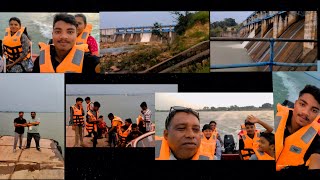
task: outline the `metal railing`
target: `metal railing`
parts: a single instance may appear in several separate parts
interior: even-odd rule
[[[237,38],[217,37],[210,37],[210,41],[265,41],[270,43],[270,55],[269,62],[246,63],[242,64],[226,64],[212,65],[211,64],[210,69],[220,69],[233,68],[250,67],[269,66],[270,71],[272,71],[274,65],[275,66],[298,67],[308,67],[317,66],[317,63],[290,63],[274,62],[274,44],[276,41],[281,42],[317,42],[317,40],[309,39],[298,39],[278,38]]]

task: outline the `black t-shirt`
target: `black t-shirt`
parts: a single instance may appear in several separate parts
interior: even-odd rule
[[[304,160],[305,162],[309,159],[311,155],[315,153],[320,154],[320,137],[318,133],[313,140],[310,146],[306,152],[306,154],[304,156]],[[288,119],[286,123],[286,127],[288,127],[290,125],[292,116],[293,115],[293,111],[291,110],[290,109]],[[288,128],[285,128],[284,135],[284,139],[290,135],[290,131],[289,133]]]
[[[92,55],[89,53],[85,53],[84,55],[82,71],[83,74],[96,74],[95,69],[95,68],[99,62],[99,57]],[[55,56],[56,52],[54,46],[52,45],[50,46],[51,62],[54,69],[55,70],[60,63],[59,62],[55,60]],[[32,73],[40,73],[39,56],[38,56],[34,62],[34,65]]]
[[[14,123],[20,124],[24,124],[27,123],[25,119],[22,118],[21,120],[19,117],[14,119]],[[15,132],[19,134],[23,134],[24,132],[24,127],[15,127]]]

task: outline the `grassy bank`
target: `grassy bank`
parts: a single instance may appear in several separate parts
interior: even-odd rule
[[[176,31],[175,37],[171,43],[165,43],[165,38],[163,43],[158,42],[142,43],[135,43],[135,48],[133,52],[122,53],[115,55],[109,54],[105,55],[101,58],[102,72],[111,72],[116,71],[131,72],[135,72],[142,71],[149,68],[170,58],[195,45],[199,43],[204,41],[209,40],[209,12],[198,12],[191,15],[191,19],[190,17],[188,23],[185,27],[185,30]],[[193,65],[186,67],[181,68],[176,72],[182,72],[187,73],[192,72],[196,73],[209,72],[209,60],[204,60],[204,62]],[[178,33],[183,32],[180,34]]]

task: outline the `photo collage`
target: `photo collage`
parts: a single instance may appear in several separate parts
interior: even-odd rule
[[[211,166],[229,172],[221,168],[234,164],[234,172],[247,171],[244,165],[254,168],[265,167],[272,170],[258,170],[267,174],[300,175],[311,173],[320,175],[320,60],[318,54],[318,10],[305,11],[111,11],[89,12],[0,12],[0,179],[109,179],[154,176],[155,171],[143,170],[149,166],[163,166],[161,170],[171,170],[177,166],[176,172],[191,171],[191,161],[175,164],[171,160],[203,160],[196,171],[205,170]],[[129,175],[134,172],[142,174]]]

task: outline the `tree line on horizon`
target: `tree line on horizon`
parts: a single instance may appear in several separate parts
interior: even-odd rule
[[[249,111],[266,110],[273,110],[273,104],[267,103],[265,103],[258,107],[254,106],[240,106],[234,105],[227,107],[217,107],[211,106],[213,107],[204,106],[203,108],[197,109],[195,110],[200,111]],[[168,110],[155,110],[158,111],[170,111]]]

